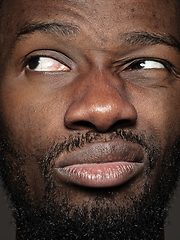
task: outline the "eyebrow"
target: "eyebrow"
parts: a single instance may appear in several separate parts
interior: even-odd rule
[[[132,45],[164,45],[175,48],[179,51],[180,51],[180,43],[176,38],[169,34],[154,33],[144,32],[146,31],[138,32],[134,32],[136,31],[128,33],[123,34],[123,38],[122,36],[123,42],[128,43]]]
[[[29,34],[32,34],[36,32],[54,34],[59,34],[63,35],[63,36],[76,34],[79,30],[78,26],[73,26],[69,24],[63,23],[58,23],[54,22],[50,23],[40,22],[29,22],[25,24],[16,35],[16,39],[18,40],[21,36]]]

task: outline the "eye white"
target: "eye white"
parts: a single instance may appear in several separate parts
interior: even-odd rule
[[[35,57],[29,60],[28,68],[34,71],[44,71],[48,72],[55,71],[69,71],[70,69],[65,65],[54,59],[50,57]]]
[[[146,60],[140,63],[140,67],[144,69],[165,69],[165,67],[162,63],[155,61],[150,60]]]

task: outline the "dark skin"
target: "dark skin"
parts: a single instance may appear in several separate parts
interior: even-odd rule
[[[179,93],[180,85],[179,76],[180,48],[179,50],[180,34],[179,23],[180,9],[179,4],[175,1],[154,0],[112,1],[105,0],[95,1],[87,0],[57,1],[18,0],[14,1],[6,0],[0,12],[4,14],[0,30],[4,33],[1,42],[2,53],[0,66],[1,76],[0,94],[1,110],[1,120],[2,136],[8,136],[14,143],[14,148],[20,150],[25,149],[27,153],[36,152],[37,148],[44,150],[57,141],[62,141],[69,136],[92,131],[107,136],[113,130],[118,128],[132,131],[136,133],[143,132],[148,136],[153,136],[160,144],[162,150],[158,162],[153,170],[151,177],[148,181],[152,184],[156,182],[161,166],[163,152],[180,134],[180,97]],[[31,163],[27,161],[20,168],[25,174],[28,187],[27,196],[37,204],[44,192],[45,182],[39,164],[35,159],[31,159]],[[126,62],[132,60],[145,58],[158,65],[148,68],[146,76],[154,76],[152,81],[139,80],[139,75],[132,80],[131,70],[117,68],[117,63]],[[145,172],[148,157],[144,156],[144,168],[129,184],[115,191],[116,201],[121,206],[125,196],[132,190],[136,192],[141,191],[146,178]],[[54,178],[59,186],[58,191],[66,190],[72,202],[81,204],[85,201],[93,199],[93,193],[62,181],[55,176]],[[46,64],[42,66],[43,70],[31,69],[27,58],[38,55],[52,60],[53,65],[47,69]],[[170,63],[176,71],[172,73],[164,66],[164,62]],[[156,240],[164,240],[163,231],[161,237]],[[55,201],[60,202],[60,195]],[[21,239],[17,233],[17,239]],[[12,182],[10,188],[14,187]],[[118,74],[119,70],[123,74]],[[12,156],[12,161],[16,161]],[[157,191],[156,186],[153,191]]]

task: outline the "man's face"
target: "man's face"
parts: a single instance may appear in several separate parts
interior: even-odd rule
[[[69,239],[75,239],[75,231],[78,237],[87,232],[90,239],[94,236],[113,236],[117,240],[125,227],[130,226],[131,230],[126,229],[126,239],[139,239],[141,233],[137,231],[136,225],[144,229],[144,239],[148,239],[145,229],[153,229],[158,224],[158,230],[150,233],[150,239],[157,235],[163,223],[165,215],[163,211],[177,178],[180,132],[180,67],[180,50],[179,5],[176,1],[152,0],[120,0],[101,0],[97,1],[73,0],[69,1],[59,0],[52,1],[18,0],[14,1],[6,0],[1,11],[1,65],[0,102],[2,177],[16,208],[15,215],[20,228],[24,224],[26,229],[38,219],[34,227],[41,229],[38,222],[42,220],[46,234],[51,229],[47,222],[54,226],[57,236],[67,228]],[[74,222],[75,230],[68,230]],[[108,231],[103,235],[104,223]],[[86,222],[91,226],[88,233]],[[65,227],[64,220],[71,224]],[[36,239],[32,229],[32,239]],[[119,232],[115,233],[116,225]],[[76,229],[82,229],[78,234]]]

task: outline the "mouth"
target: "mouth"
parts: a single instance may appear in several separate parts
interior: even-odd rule
[[[59,179],[69,183],[80,185],[86,187],[100,188],[107,187],[114,187],[125,183],[139,174],[144,169],[144,165],[143,161],[145,154],[141,147],[137,144],[129,142],[119,139],[119,140],[108,142],[92,143],[83,148],[76,151],[59,157],[55,162],[54,169]]]

